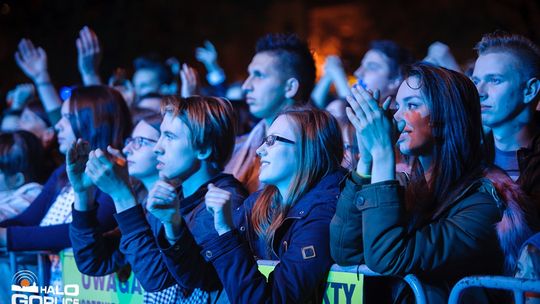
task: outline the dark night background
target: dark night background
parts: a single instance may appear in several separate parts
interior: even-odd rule
[[[17,67],[13,58],[18,42],[23,37],[30,38],[35,44],[43,47],[48,54],[49,70],[56,86],[80,83],[76,62],[75,40],[81,27],[88,24],[98,35],[104,50],[101,73],[103,79],[107,79],[116,66],[130,68],[132,60],[138,55],[156,53],[164,59],[171,56],[194,65],[201,73],[203,66],[194,59],[194,49],[207,38],[214,43],[219,53],[219,62],[226,72],[229,80],[242,80],[251,57],[256,39],[265,32],[292,31],[309,40],[320,65],[326,55],[334,53],[342,56],[347,70],[351,72],[357,67],[370,39],[393,39],[412,50],[418,58],[423,58],[430,43],[436,40],[448,43],[460,64],[474,58],[473,47],[483,33],[499,29],[523,34],[538,43],[540,39],[540,2],[531,0],[445,0],[393,1],[388,0],[364,1],[289,0],[171,1],[88,0],[64,1],[58,0],[0,1],[0,95],[4,100],[5,92],[18,83],[29,81]]]

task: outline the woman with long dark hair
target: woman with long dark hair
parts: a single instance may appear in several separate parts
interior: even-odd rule
[[[331,224],[332,256],[340,265],[365,264],[371,269],[382,274],[401,276],[411,273],[417,275],[424,284],[430,303],[445,302],[452,285],[466,275],[502,273],[504,259],[494,226],[502,219],[504,206],[491,182],[483,176],[485,167],[482,145],[482,128],[478,93],[473,83],[463,74],[420,63],[412,66],[406,79],[401,85],[396,98],[398,109],[394,116],[400,133],[397,144],[402,154],[412,157],[412,174],[396,174],[392,138],[392,124],[385,114],[389,101],[384,101],[382,109],[371,94],[361,88],[353,88],[349,103],[348,116],[360,135],[358,140],[372,156],[372,164],[360,163],[348,180],[339,200],[336,214]],[[404,288],[392,295],[392,301],[399,302],[408,298]],[[483,294],[475,293],[475,301],[482,301]]]

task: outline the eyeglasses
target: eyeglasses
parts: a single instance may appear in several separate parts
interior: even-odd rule
[[[154,146],[157,141],[152,139],[147,138],[138,136],[138,137],[127,137],[124,143],[124,147],[126,147],[130,144],[132,144],[132,149],[136,150],[140,149],[143,145],[148,146]]]
[[[295,141],[293,141],[277,135],[267,135],[263,140],[263,145],[264,143],[268,146],[272,146],[276,141],[286,142],[285,143],[295,144]]]

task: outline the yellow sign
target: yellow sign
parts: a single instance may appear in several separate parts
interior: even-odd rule
[[[326,285],[326,292],[322,303],[329,304],[350,304],[355,303],[361,304],[363,300],[363,274],[357,274],[354,268],[345,268],[334,266],[329,274]],[[267,277],[274,269],[277,264],[277,261],[259,261],[259,271]]]
[[[130,303],[135,304],[142,303],[143,297],[143,289],[139,282],[135,279],[132,273],[127,282],[120,282],[115,274],[99,277],[95,277],[82,274],[78,270],[72,253],[69,249],[61,253],[64,284],[78,284],[80,290],[78,297],[80,304],[91,304],[95,303],[112,304],[117,304]],[[356,272],[354,267],[348,267],[344,268],[334,265],[328,276],[325,295],[323,299],[323,303],[328,304],[362,304],[363,279],[363,275]],[[258,261],[259,265],[259,271],[267,277],[274,269],[278,262],[274,261]]]

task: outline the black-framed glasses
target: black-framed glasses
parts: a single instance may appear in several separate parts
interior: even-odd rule
[[[154,146],[157,142],[157,140],[155,140],[144,137],[136,136],[138,137],[130,137],[126,138],[124,143],[124,147],[126,147],[130,144],[132,144],[132,149],[136,150],[140,149],[143,145],[148,146]]]
[[[290,140],[286,138],[276,135],[267,135],[263,140],[263,145],[264,143],[268,146],[272,146],[276,141],[280,141],[286,143],[295,144],[295,141]]]

